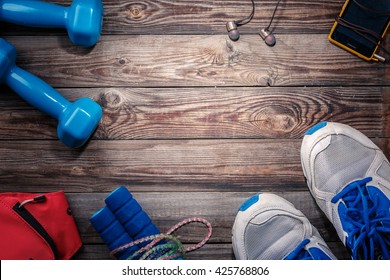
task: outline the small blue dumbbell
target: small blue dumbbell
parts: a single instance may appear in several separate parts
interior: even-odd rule
[[[138,202],[134,199],[129,191],[123,185],[112,192],[105,200],[107,207],[109,208],[116,218],[123,226],[128,234],[135,240],[144,237],[153,235],[160,234],[160,232],[156,226],[152,222],[150,218],[146,212],[144,212]]]
[[[70,7],[66,7],[50,3],[33,0],[0,0],[0,20],[16,24],[34,27],[55,28],[66,28],[69,36],[73,43],[77,45],[88,47],[95,45],[100,37],[102,27],[103,15],[103,7],[102,0],[74,0]]]
[[[111,211],[106,207],[104,207],[98,211],[90,218],[90,222],[106,244],[107,244],[110,251],[111,251],[121,246],[129,243],[133,241],[123,227],[115,218]],[[114,256],[120,259],[126,259],[131,256],[139,249],[138,246],[132,246],[125,250],[119,252]]]
[[[85,144],[96,128],[102,116],[102,108],[95,102],[88,98],[82,98],[73,103],[69,102],[61,95],[45,82],[28,72],[15,65],[16,55],[16,51],[14,46],[0,38],[0,84],[5,83],[29,103],[50,115],[58,119],[57,133],[60,140],[66,145],[70,147],[76,148]]]

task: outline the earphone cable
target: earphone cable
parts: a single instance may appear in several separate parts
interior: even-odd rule
[[[370,35],[379,41],[382,41],[382,39],[380,35],[375,32],[371,30],[358,25],[352,23],[344,19],[339,16],[337,16],[335,20],[336,20],[337,23],[343,26],[355,31],[356,30],[366,34]]]
[[[378,46],[378,48],[388,55],[389,56],[385,58],[385,62],[386,64],[390,63],[390,51],[385,48],[381,43],[383,40],[379,35],[374,32],[370,30],[351,23],[343,19],[338,16],[337,18],[336,16],[336,22],[341,25],[349,29],[374,44]],[[373,37],[379,41],[379,43],[375,41],[367,35],[369,35]]]
[[[274,10],[273,13],[273,14],[268,25],[264,30],[265,30],[269,31],[269,27],[270,28],[275,16],[277,10],[281,1],[282,0],[278,0],[277,5],[276,5]]]
[[[246,18],[234,21],[234,23],[238,26],[244,25],[248,23],[253,19],[255,12],[255,5],[254,0],[251,0],[252,4],[252,10],[251,14],[247,17]]]

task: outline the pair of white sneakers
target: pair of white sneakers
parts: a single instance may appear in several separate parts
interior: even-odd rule
[[[353,259],[390,259],[390,165],[383,153],[368,137],[351,127],[343,124],[327,122],[322,122],[309,129],[304,136],[301,149],[301,161],[304,175],[311,193],[318,205],[335,227],[340,239],[349,250]],[[336,259],[317,230],[301,212],[295,208],[293,204],[281,197],[271,193],[261,193],[253,196],[241,205],[236,216],[232,232],[233,249],[237,259],[269,259],[273,260],[290,259]]]

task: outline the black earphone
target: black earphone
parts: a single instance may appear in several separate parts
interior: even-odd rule
[[[237,41],[239,39],[240,35],[238,30],[238,26],[244,25],[250,22],[252,19],[254,15],[255,11],[255,5],[254,0],[251,0],[252,4],[252,10],[251,14],[247,17],[243,19],[235,21],[231,21],[227,22],[226,26],[228,33],[229,38],[233,41]],[[276,43],[276,39],[275,37],[269,29],[270,29],[272,23],[281,0],[278,0],[278,1],[275,7],[273,14],[267,27],[265,28],[260,30],[259,34],[260,36],[268,46],[274,46]]]

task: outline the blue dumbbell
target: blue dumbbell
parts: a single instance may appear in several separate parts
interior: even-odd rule
[[[110,210],[106,206],[95,213],[90,219],[90,221],[93,226],[107,245],[110,251],[118,248],[123,245],[128,244],[134,240],[128,235],[128,234],[120,223],[116,219]],[[139,247],[135,245],[117,253],[114,255],[119,259],[126,259],[134,254],[139,248]]]
[[[146,212],[144,212],[138,202],[134,199],[129,191],[123,185],[112,192],[105,200],[107,206],[111,211],[119,222],[122,224],[126,231],[134,240],[153,235],[160,234],[160,232],[156,226],[152,222],[150,218]],[[145,244],[141,244],[143,247]],[[149,242],[144,242],[147,244]]]
[[[95,102],[88,98],[82,98],[73,103],[69,102],[61,95],[45,82],[28,72],[15,65],[16,55],[16,51],[14,46],[0,38],[0,84],[5,83],[28,102],[51,116],[57,118],[59,122],[57,129],[58,138],[67,146],[75,148],[82,146],[90,137],[96,128],[102,116],[102,108]]]
[[[95,45],[99,39],[102,27],[103,15],[103,7],[102,0],[73,0],[71,6],[66,7],[50,3],[33,0],[0,0],[0,20],[16,24],[34,27],[55,28],[66,28],[69,36],[72,42],[77,45],[88,47]]]

